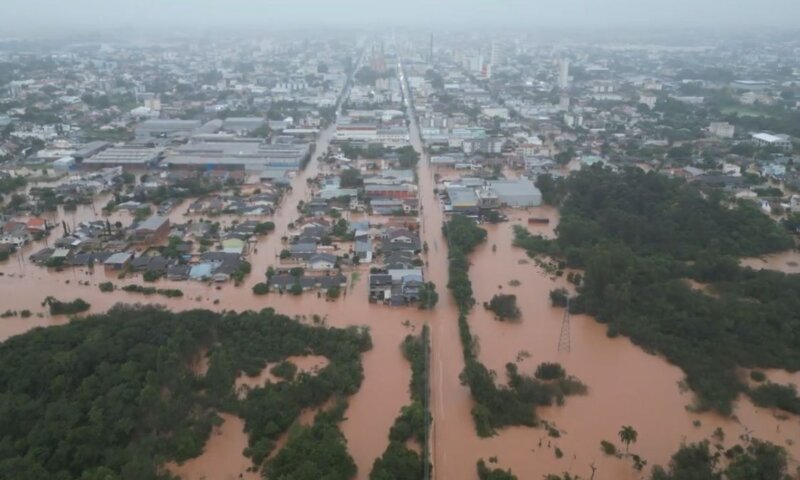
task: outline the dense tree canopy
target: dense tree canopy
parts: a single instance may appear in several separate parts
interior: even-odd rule
[[[411,363],[412,375],[410,389],[412,403],[404,407],[389,432],[390,443],[383,455],[375,460],[370,476],[370,480],[417,480],[424,477],[425,461],[430,468],[427,435],[432,420],[425,408],[425,402],[428,395],[429,382],[426,350],[430,348],[429,341],[429,330],[426,325],[419,336],[407,336],[402,345],[403,355]],[[421,455],[406,446],[407,441],[413,441],[420,445]]]
[[[302,409],[322,405],[331,398],[353,394],[363,381],[360,354],[371,347],[369,335],[358,330],[340,330],[306,326],[271,311],[220,314],[201,310],[173,313],[155,308],[117,306],[106,314],[91,316],[79,322],[31,331],[0,344],[0,477],[65,479],[84,478],[125,479],[167,478],[160,465],[169,460],[181,461],[200,454],[213,425],[220,422],[216,412],[225,411],[244,417],[250,445],[246,452],[258,465],[274,447],[275,439],[289,428]],[[277,362],[289,356],[311,353],[327,357],[331,362],[316,375],[300,374],[291,382],[272,383],[250,390],[242,400],[234,393],[234,381],[239,374],[256,375],[270,362]],[[208,350],[209,368],[204,376],[191,369],[200,353]],[[353,460],[339,449],[336,470],[348,472]],[[328,428],[321,436],[335,439],[336,435]]]
[[[705,197],[685,182],[631,169],[618,174],[597,167],[574,174],[566,182],[568,192],[555,242],[529,234],[524,228],[517,227],[515,244],[528,250],[530,255],[543,254],[562,258],[569,267],[586,268],[579,295],[570,305],[573,312],[586,312],[609,324],[609,335],[624,334],[643,347],[660,352],[686,372],[688,384],[698,396],[697,407],[729,413],[733,399],[748,388],[736,372],[736,366],[800,370],[800,276],[770,271],[756,271],[740,267],[735,256],[755,256],[792,247],[792,239],[782,227],[749,204],[726,204],[716,194]],[[686,278],[710,284],[712,295],[690,288]]]
[[[787,455],[785,450],[772,444],[755,439],[745,447],[737,446],[727,450],[724,454],[728,461],[726,467],[722,466],[721,456],[719,452],[712,453],[707,441],[682,446],[672,457],[668,469],[657,466],[653,468],[651,480],[790,480],[790,476],[787,473]]]

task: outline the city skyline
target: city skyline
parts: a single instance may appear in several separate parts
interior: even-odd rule
[[[443,0],[432,2],[413,0],[403,3],[403,8],[383,8],[379,3],[362,0],[345,0],[338,2],[311,0],[299,5],[282,2],[233,0],[223,3],[206,0],[189,2],[180,0],[123,2],[118,0],[81,0],[67,3],[50,0],[6,0],[1,24],[7,35],[17,35],[66,32],[84,29],[99,30],[117,27],[134,29],[234,27],[287,29],[301,27],[367,27],[392,26],[456,28],[481,26],[488,27],[506,26],[520,28],[632,28],[637,29],[706,27],[720,29],[743,27],[767,27],[792,28],[800,11],[800,3],[790,0],[744,1],[735,6],[720,0],[679,0],[668,2],[621,0],[592,0],[555,4],[551,2],[511,0],[499,2]]]

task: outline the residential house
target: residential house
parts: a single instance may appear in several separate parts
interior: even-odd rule
[[[111,255],[103,262],[104,266],[107,270],[116,270],[116,271],[125,269],[129,264],[133,257],[133,254],[129,252],[119,252]]]
[[[332,270],[336,268],[338,261],[337,256],[327,253],[317,253],[309,259],[306,263],[311,270]]]
[[[154,215],[139,224],[134,230],[134,240],[139,243],[150,245],[157,243],[166,239],[170,230],[170,221],[168,217],[165,217]]]

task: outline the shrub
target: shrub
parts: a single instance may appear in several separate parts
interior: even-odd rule
[[[105,293],[114,291],[114,285],[112,282],[108,281],[107,282],[103,282],[98,285],[100,291]]]
[[[565,369],[558,363],[552,362],[544,362],[539,364],[536,370],[535,375],[537,379],[544,380],[554,380],[561,379],[565,378],[566,374]]]
[[[329,288],[328,287],[326,294],[327,298],[332,299],[338,299],[341,293],[341,288],[338,286],[333,286]]]
[[[184,295],[182,291],[178,289],[158,289],[156,293],[163,296],[170,298],[182,297]]]
[[[489,303],[485,305],[487,309],[495,313],[496,317],[500,320],[515,320],[520,318],[521,314],[516,302],[516,296],[512,294],[495,294]]]
[[[143,280],[147,282],[154,282],[160,278],[161,277],[161,273],[156,271],[151,270],[147,270],[143,275]]]
[[[616,455],[617,451],[616,446],[612,443],[608,441],[604,440],[601,440],[600,445],[601,443],[601,449],[605,455],[607,455],[611,456]]]
[[[750,372],[750,377],[753,381],[758,382],[763,382],[766,380],[766,376],[763,371],[754,370]]]
[[[79,313],[86,311],[90,309],[90,304],[79,298],[69,302],[63,302],[51,297],[47,297],[43,304],[49,306],[50,315],[67,315]]]
[[[768,408],[777,408],[793,414],[800,414],[800,398],[797,393],[797,389],[793,384],[783,385],[768,382],[750,391],[750,395],[756,405]]]
[[[277,377],[285,380],[290,381],[294,378],[296,373],[298,369],[296,365],[288,360],[284,360],[271,368],[270,373]]]
[[[551,304],[556,307],[566,307],[568,303],[568,293],[566,289],[561,288],[550,291]]]

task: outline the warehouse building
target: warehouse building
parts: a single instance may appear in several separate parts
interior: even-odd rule
[[[88,167],[104,167],[119,166],[135,168],[146,168],[155,165],[161,160],[164,150],[163,148],[134,147],[130,146],[124,146],[109,148],[83,160],[82,165]]]
[[[488,185],[495,193],[500,204],[504,206],[522,208],[540,206],[542,203],[542,196],[540,190],[535,186],[533,182],[527,179],[520,179],[518,180],[499,180],[489,181]]]
[[[158,138],[161,137],[190,136],[202,126],[201,122],[196,120],[175,120],[151,119],[143,122],[136,127],[135,132],[136,139]]]
[[[266,120],[259,117],[231,117],[224,120],[222,130],[239,135],[246,135],[266,125]]]
[[[190,168],[213,168],[255,170],[262,170],[267,167],[281,167],[293,169],[299,169],[311,154],[311,143],[275,143],[271,144],[248,142],[205,142],[184,145],[176,149],[174,154],[165,159],[166,164],[177,167]]]

